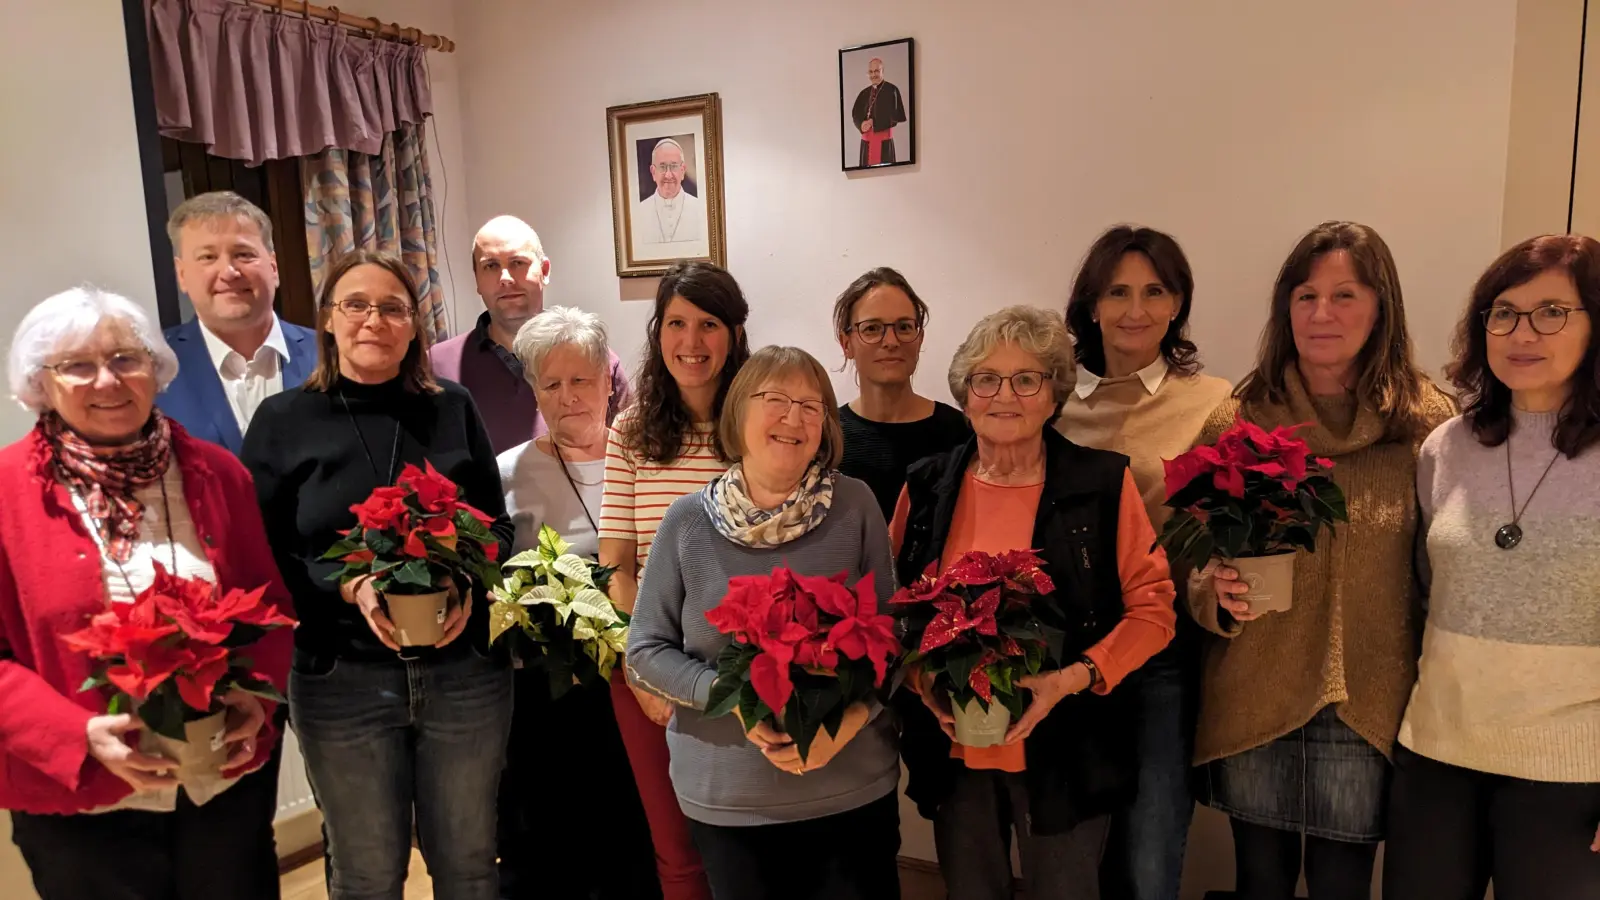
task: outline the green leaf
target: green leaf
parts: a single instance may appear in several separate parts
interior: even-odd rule
[[[107,712],[108,715],[120,715],[126,713],[132,705],[131,699],[127,694],[119,692],[112,697],[108,703]]]
[[[544,525],[541,529],[539,536],[539,552],[546,555],[548,559],[555,559],[567,554],[571,547],[559,534],[555,529],[548,525]]]
[[[982,648],[975,646],[968,646],[949,654],[946,659],[945,669],[948,673],[953,683],[957,685],[968,685],[970,678],[971,672],[982,657]]]
[[[714,718],[729,714],[736,708],[740,708],[742,699],[741,695],[746,683],[740,678],[719,676],[713,684],[709,697],[705,717]]]
[[[394,580],[401,584],[425,588],[435,587],[435,583],[426,560],[412,559],[396,570],[394,574]]]
[[[392,537],[380,530],[374,529],[367,529],[363,535],[366,547],[378,556],[386,556],[394,553],[400,548],[400,543]]]
[[[234,676],[234,684],[238,689],[258,697],[280,703],[286,702],[286,698],[268,681],[246,674]]]
[[[100,674],[89,677],[85,680],[79,688],[79,692],[85,692],[97,689],[109,683],[104,674]]]
[[[362,549],[362,545],[354,540],[342,539],[333,544],[322,556],[321,560],[332,560],[341,558]]]

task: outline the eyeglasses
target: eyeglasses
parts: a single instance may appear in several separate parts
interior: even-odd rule
[[[809,422],[820,422],[826,413],[824,404],[816,400],[798,400],[778,391],[764,391],[751,394],[752,398],[762,400],[766,414],[774,419],[786,417],[792,406],[799,405],[802,419]]]
[[[104,359],[76,359],[42,367],[50,370],[66,385],[78,387],[90,385],[97,381],[101,370],[106,369],[119,380],[149,375],[153,369],[153,357],[145,350],[126,349],[117,351]]]
[[[891,328],[900,343],[908,343],[916,339],[923,328],[913,319],[900,319],[891,324],[875,320],[866,320],[847,327],[847,333],[855,333],[865,344],[880,344],[885,335]]]
[[[412,311],[408,305],[392,302],[373,304],[363,299],[345,299],[333,304],[352,320],[367,320],[374,309],[382,319],[395,324],[403,324],[411,319]]]
[[[665,163],[656,163],[652,165],[659,171],[667,173],[678,173],[685,170],[685,164],[677,162],[669,162]]]
[[[1571,313],[1585,313],[1586,309],[1548,305],[1544,305],[1530,311],[1519,311],[1509,306],[1495,305],[1482,313],[1487,333],[1497,336],[1507,336],[1513,334],[1523,317],[1527,317],[1531,327],[1536,333],[1547,336],[1556,334],[1563,330]]]
[[[1047,373],[1036,371],[1021,371],[1008,376],[1003,376],[993,373],[976,373],[967,377],[966,382],[972,394],[981,398],[992,398],[998,394],[1003,383],[1009,382],[1013,393],[1019,397],[1028,397],[1036,395],[1051,378]]]

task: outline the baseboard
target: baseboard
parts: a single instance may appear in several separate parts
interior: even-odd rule
[[[942,884],[942,873],[937,861],[901,855],[897,857],[898,866],[902,869],[931,875],[940,878]],[[1022,883],[1020,879],[1014,879],[1013,890],[1019,892],[1022,888]]]
[[[321,858],[323,854],[322,821],[320,810],[312,807],[301,812],[279,818],[274,823],[275,841],[278,853],[280,873],[289,871],[314,860]]]

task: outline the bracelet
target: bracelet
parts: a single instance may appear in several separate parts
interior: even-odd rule
[[[1087,690],[1092,690],[1098,685],[1103,683],[1103,678],[1096,664],[1087,655],[1080,658],[1079,663],[1085,667],[1089,674],[1090,680]]]

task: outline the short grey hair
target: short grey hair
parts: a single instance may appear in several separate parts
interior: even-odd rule
[[[948,384],[954,399],[965,410],[968,397],[967,377],[1003,344],[1011,344],[1036,357],[1045,371],[1050,375],[1053,398],[1058,404],[1066,399],[1075,382],[1075,366],[1072,348],[1064,319],[1059,312],[1026,305],[1015,305],[1004,308],[981,319],[956,351],[948,373]]]
[[[90,286],[81,286],[53,295],[36,305],[23,317],[13,337],[7,362],[10,391],[14,399],[27,410],[37,414],[48,409],[48,401],[39,379],[50,359],[86,341],[104,321],[114,319],[123,322],[154,359],[158,390],[166,388],[177,374],[178,362],[174,353],[143,307],[124,296]]]
[[[242,196],[232,191],[214,191],[197,195],[184,201],[170,215],[167,225],[167,233],[175,256],[180,254],[180,236],[184,226],[195,221],[212,221],[222,219],[242,219],[255,225],[268,252],[274,253],[272,221],[263,210]]]
[[[559,346],[570,345],[578,349],[589,362],[602,371],[608,372],[607,364],[609,356],[608,336],[604,324],[597,315],[575,307],[553,306],[544,310],[522,325],[513,339],[512,350],[524,367],[524,376],[532,386],[537,386],[538,373],[546,357]]]

